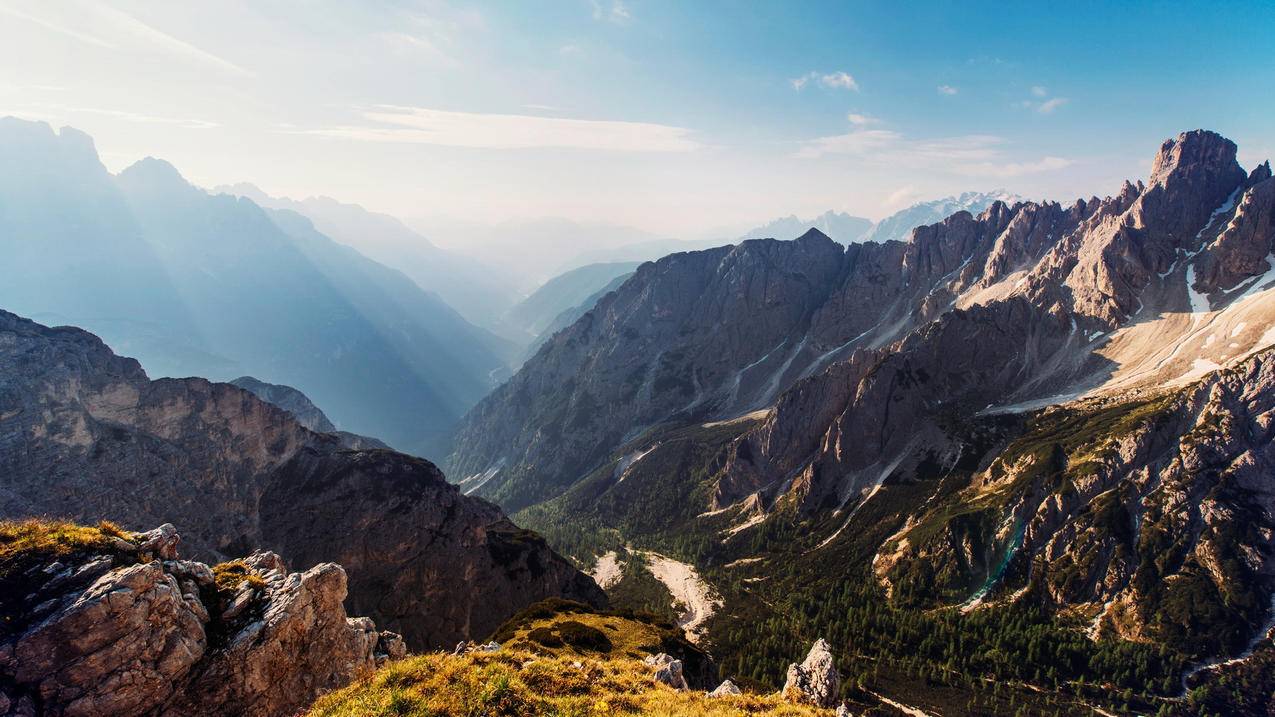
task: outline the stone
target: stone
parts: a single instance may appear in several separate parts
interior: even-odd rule
[[[843,702],[836,709],[835,717],[855,717],[854,713],[850,709],[847,703]]]
[[[726,678],[719,686],[709,693],[709,697],[720,697],[740,695],[742,694],[741,690],[730,680]]]
[[[787,699],[820,707],[830,708],[836,705],[840,696],[841,677],[835,666],[835,661],[828,643],[820,637],[812,646],[803,663],[789,665],[782,693]]]
[[[683,665],[681,661],[665,653],[647,656],[644,661],[645,664],[656,668],[653,678],[656,683],[664,684],[676,690],[688,690],[688,685],[683,674]]]
[[[53,592],[54,609],[47,617],[35,613],[35,604],[13,616],[14,637],[0,648],[0,715],[36,715],[33,698],[38,696],[42,714],[90,717],[98,715],[181,717],[209,717],[228,714],[265,715],[295,714],[322,693],[345,685],[359,673],[406,654],[406,646],[398,633],[378,631],[372,619],[346,616],[347,577],[341,566],[326,562],[259,589],[244,584],[218,619],[222,629],[251,605],[260,608],[260,616],[210,645],[209,613],[197,590],[183,589],[212,574],[208,566],[173,558],[180,537],[170,524],[146,534],[145,545],[135,556],[155,555],[166,559],[118,565],[86,584],[64,580],[65,574],[84,574],[85,566],[70,564],[36,592]],[[277,571],[287,569],[279,558],[259,555],[244,561]]]
[[[148,553],[161,560],[171,560],[177,558],[177,547],[180,542],[180,538],[174,525],[166,523],[155,529],[144,533],[139,536],[139,551]]]

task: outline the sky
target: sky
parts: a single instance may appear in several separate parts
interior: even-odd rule
[[[1027,197],[1061,200],[1114,193],[1125,178],[1144,178],[1159,143],[1185,129],[1212,128],[1237,141],[1246,168],[1275,151],[1275,3],[742,2],[639,0],[553,0],[513,2],[267,0],[203,2],[143,0],[0,0],[0,113],[78,127],[94,137],[104,163],[115,172],[144,156],[164,157],[201,187],[248,181],[277,196],[327,195],[416,221],[512,222],[544,216],[629,226],[665,236],[696,239],[744,229],[790,213],[807,218],[831,209],[875,219],[919,200],[974,190],[1006,189]]]

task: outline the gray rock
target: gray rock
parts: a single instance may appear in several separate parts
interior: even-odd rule
[[[320,693],[343,686],[358,673],[407,652],[398,634],[378,631],[370,619],[345,617],[346,575],[339,566],[326,562],[261,591],[244,586],[221,617],[241,615],[245,601],[261,607],[261,616],[225,638],[225,644],[209,650],[207,627],[210,616],[197,593],[180,589],[209,568],[173,559],[125,565],[111,569],[85,586],[61,580],[62,592],[53,599],[59,607],[45,618],[29,609],[11,617],[17,634],[0,649],[0,683],[6,686],[0,698],[0,715],[36,715],[31,696],[38,695],[42,714],[90,717],[98,715],[196,717],[230,714],[261,715],[292,714],[306,707]],[[141,552],[170,555],[179,538],[171,525],[147,535],[160,539]],[[79,572],[83,566],[70,565],[69,572]],[[259,560],[283,569],[275,560]]]
[[[802,664],[791,664],[788,669],[782,694],[788,699],[821,707],[830,708],[837,704],[840,696],[841,677],[835,666],[835,660],[827,643],[821,638],[815,642]]]
[[[726,678],[719,686],[709,693],[709,697],[719,697],[741,695],[741,690],[730,680]]]

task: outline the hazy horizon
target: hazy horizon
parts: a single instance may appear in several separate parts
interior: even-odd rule
[[[398,217],[418,229],[563,218],[582,225],[629,227],[661,238],[721,239],[782,216],[808,218],[832,210],[876,220],[913,202],[980,190],[1059,200],[1116,192],[1121,181],[1146,176],[1145,158],[1166,138],[1198,126],[1217,130],[1244,147],[1240,160],[1250,167],[1270,155],[1272,59],[1260,54],[1206,52],[1214,44],[1258,48],[1273,22],[1258,3],[1232,5],[1202,14],[1185,5],[1082,9],[1066,13],[1001,5],[941,5],[914,17],[879,6],[778,8],[613,0],[570,0],[537,7],[501,3],[395,2],[353,7],[329,3],[231,3],[205,7],[87,0],[55,4],[2,0],[0,56],[9,72],[0,76],[0,113],[74,127],[94,136],[104,163],[115,173],[147,155],[169,160],[192,182],[206,188],[249,181],[275,197],[327,196]]]

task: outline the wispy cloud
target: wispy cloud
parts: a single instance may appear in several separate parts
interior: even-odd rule
[[[1069,99],[1065,97],[1052,97],[1046,99],[1050,94],[1046,87],[1038,85],[1030,88],[1030,93],[1034,99],[1026,99],[1018,103],[1019,107],[1031,110],[1039,114],[1046,115],[1051,114],[1061,107],[1069,103]]]
[[[853,125],[860,127],[878,123],[881,121],[877,118],[869,115],[852,112],[847,114],[847,120]]]
[[[90,44],[107,49],[116,49],[115,45],[95,35],[80,31],[44,17],[32,14],[7,5],[0,4],[0,13],[23,20],[59,34]]]
[[[107,108],[78,106],[50,103],[26,103],[13,110],[14,114],[19,114],[42,118],[50,121],[63,122],[76,115],[92,115],[117,119],[123,121],[142,124],[157,124],[178,126],[190,129],[210,129],[222,126],[218,122],[202,119],[148,114]]]
[[[339,126],[302,130],[300,133],[361,141],[402,143],[490,149],[558,148],[634,152],[684,152],[698,150],[702,145],[691,137],[691,129],[652,123],[606,120],[569,119],[527,115],[461,112],[412,107],[381,105],[361,111],[360,115],[368,124]]]
[[[869,164],[910,169],[922,169],[971,176],[1008,177],[1060,169],[1073,163],[1065,158],[1048,156],[1029,161],[1012,161],[1005,153],[1006,140],[997,136],[976,134],[926,139],[913,139],[893,130],[859,128],[845,134],[817,138],[804,143],[796,153],[797,157],[816,158],[828,155],[847,155]]]
[[[592,16],[594,20],[611,22],[617,24],[624,24],[632,19],[631,11],[624,0],[611,0],[610,4],[605,4],[600,0],[589,0],[592,11]]]
[[[860,89],[854,77],[845,71],[837,71],[825,74],[813,71],[799,77],[789,80],[790,85],[796,90],[800,91],[812,82],[829,89],[842,89],[856,91]]]
[[[1042,102],[1035,107],[1035,111],[1041,114],[1050,114],[1056,110],[1069,102],[1069,98],[1055,97]]]
[[[937,92],[942,95],[949,96],[957,95],[959,91],[957,87],[945,84],[937,86]]]
[[[87,44],[110,50],[116,50],[139,41],[145,46],[160,49],[172,56],[177,56],[239,75],[252,75],[249,71],[225,59],[162,31],[123,11],[100,1],[82,5],[83,11],[77,17],[77,22],[68,23],[64,17],[50,17],[48,13],[27,12],[8,5],[0,5],[0,13],[26,21],[51,31]],[[76,24],[91,27],[92,32],[77,28]],[[59,7],[52,4],[37,6],[42,9]]]
[[[173,55],[183,57],[202,64],[235,74],[244,75],[252,75],[253,73],[221,57],[162,31],[122,11],[105,4],[97,4],[96,11],[107,18],[119,29],[162,49]]]

